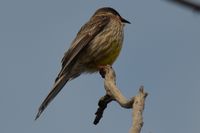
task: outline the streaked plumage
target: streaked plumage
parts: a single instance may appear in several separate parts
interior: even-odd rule
[[[112,65],[118,56],[120,52],[122,46],[123,38],[123,31],[124,23],[129,23],[128,21],[121,17],[117,11],[112,8],[108,7],[104,7],[97,10],[94,14],[86,24],[82,26],[76,37],[72,43],[70,49],[65,53],[61,62],[62,66],[61,70],[56,79],[52,89],[39,108],[36,118],[37,119],[48,105],[60,91],[68,81],[73,79],[77,77],[83,73],[90,73],[97,72],[100,66],[107,65]]]

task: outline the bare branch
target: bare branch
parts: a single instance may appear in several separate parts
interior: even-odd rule
[[[132,115],[133,117],[132,121],[133,119],[132,126],[130,132],[131,133],[140,133],[141,129],[143,125],[143,112],[145,104],[145,99],[147,96],[148,95],[144,90],[143,86],[142,85],[140,88],[137,96],[135,96],[135,100],[133,104],[133,110]]]
[[[95,126],[98,123],[102,117],[104,111],[107,106],[107,104],[114,100],[114,101],[118,102],[121,107],[126,108],[133,108],[133,116],[132,120],[133,120],[131,129],[131,133],[140,133],[143,123],[143,118],[142,116],[144,108],[145,99],[147,95],[147,94],[144,90],[143,85],[139,90],[138,95],[137,95],[129,100],[123,96],[119,89],[117,88],[116,83],[116,76],[114,71],[111,66],[107,65],[108,66],[102,67],[102,69],[100,71],[101,76],[104,78],[104,86],[106,91],[106,95],[102,97],[99,101],[99,107],[96,113],[96,117],[94,121]]]
[[[194,11],[199,13],[200,11],[200,3],[195,2],[190,0],[169,0],[167,1],[174,2],[175,3],[183,6],[191,9],[194,10]]]
[[[130,100],[129,100],[125,98],[117,87],[116,84],[116,76],[114,71],[111,66],[105,66],[104,69],[105,72],[104,85],[107,95],[109,95],[120,104],[121,107],[128,108],[132,108],[132,103],[134,102],[134,98],[133,98]]]
[[[94,121],[93,124],[97,125],[102,117],[103,117],[103,113],[107,106],[107,104],[113,100],[109,95],[104,95],[106,96],[101,97],[98,103],[99,108],[97,110],[95,114],[96,116]]]

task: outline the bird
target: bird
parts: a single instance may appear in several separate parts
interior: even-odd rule
[[[61,61],[61,69],[56,78],[51,90],[42,103],[39,108],[36,116],[35,120],[39,118],[42,113],[46,108],[49,104],[52,101],[65,85],[67,82],[72,80],[85,73],[94,73],[99,71],[102,66],[111,65],[115,62],[122,48],[124,37],[124,27],[126,23],[130,25],[130,22],[122,17],[114,8],[110,7],[103,7],[96,10],[89,20],[89,21],[84,24],[80,29],[75,38],[72,42],[70,47],[64,54],[64,56]]]

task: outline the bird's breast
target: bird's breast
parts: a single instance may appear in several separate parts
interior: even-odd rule
[[[98,57],[96,61],[95,59],[96,65],[112,65],[119,55],[121,50],[122,46],[121,42],[115,40],[113,41],[112,41],[107,49],[108,50],[102,51],[102,55],[103,55],[99,60]]]
[[[119,55],[122,47],[123,39],[123,26],[114,23],[114,24],[107,27],[92,40],[88,46],[83,54],[84,62],[88,62],[87,63],[83,63],[81,64],[86,64],[87,71],[92,72],[98,71],[99,66],[108,65],[112,65]]]

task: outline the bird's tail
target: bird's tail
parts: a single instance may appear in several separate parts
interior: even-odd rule
[[[61,90],[67,82],[69,80],[69,76],[65,75],[63,75],[56,80],[52,89],[48,95],[45,99],[40,106],[38,110],[38,112],[35,118],[35,120],[39,118],[39,117],[48,105],[55,97]]]

